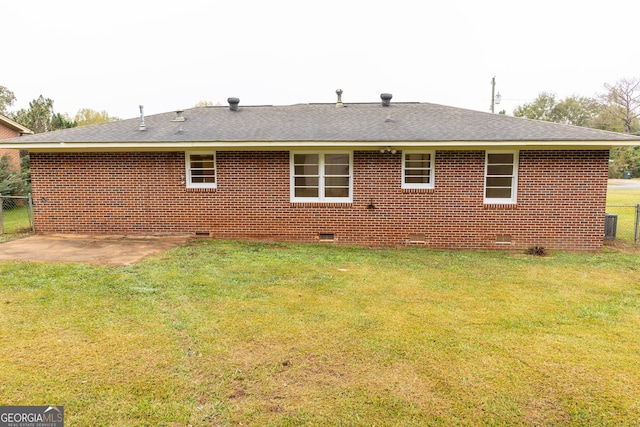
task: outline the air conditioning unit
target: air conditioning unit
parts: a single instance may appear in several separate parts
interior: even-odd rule
[[[605,223],[604,236],[605,240],[615,240],[616,236],[618,215],[612,214],[605,214]]]

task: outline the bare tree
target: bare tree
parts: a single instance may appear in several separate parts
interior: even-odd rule
[[[4,86],[0,85],[0,114],[7,116],[8,114],[8,108],[15,102],[16,98],[13,92]]]
[[[638,124],[638,111],[640,108],[640,79],[637,78],[625,79],[620,80],[613,85],[607,84],[604,85],[607,93],[600,95],[600,99],[605,110],[617,121],[623,123],[625,133],[631,133]]]

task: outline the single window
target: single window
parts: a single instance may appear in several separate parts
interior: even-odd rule
[[[402,188],[434,188],[434,164],[435,152],[431,151],[403,151],[403,160],[402,169],[403,173],[402,184]]]
[[[215,152],[187,152],[185,156],[186,158],[186,184],[187,188],[216,188],[217,183],[216,178],[216,169]]]
[[[291,201],[307,201],[350,202],[352,191],[352,157],[350,153],[331,152],[333,153],[291,153]]]
[[[485,166],[485,189],[484,202],[490,204],[494,203],[501,204],[509,204],[516,203],[518,160],[518,151],[511,152],[487,152]]]

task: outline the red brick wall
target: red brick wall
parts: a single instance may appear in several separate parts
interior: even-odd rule
[[[19,150],[13,149],[4,149],[0,146],[0,158],[5,155],[9,155],[13,164],[15,169],[19,169],[20,165],[20,161]],[[20,133],[14,130],[7,127],[0,123],[0,140],[8,139],[20,136]]]
[[[136,153],[31,153],[31,159],[36,231],[42,233],[137,234],[162,233],[208,233],[217,238],[252,238],[315,242],[320,233],[334,233],[336,243],[375,245],[400,245],[415,244],[438,248],[527,248],[538,244],[548,249],[597,250],[602,247],[606,198],[608,151],[520,151],[518,204],[514,206],[487,206],[483,205],[484,151],[437,151],[435,167],[435,189],[428,192],[411,192],[400,188],[401,154],[382,154],[376,151],[354,151],[354,191],[352,204],[303,204],[289,203],[289,152],[217,152],[218,189],[211,191],[186,190],[184,182],[184,152]],[[424,243],[409,243],[409,235],[424,234]],[[511,243],[496,243],[504,239]]]

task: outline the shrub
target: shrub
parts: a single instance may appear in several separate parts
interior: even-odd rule
[[[544,247],[540,246],[535,246],[527,249],[527,253],[528,255],[539,256],[544,256],[548,255],[546,250]]]

